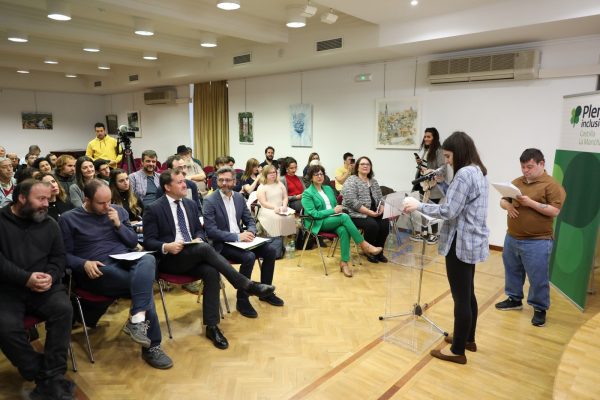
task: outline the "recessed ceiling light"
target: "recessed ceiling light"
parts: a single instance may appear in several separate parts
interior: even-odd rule
[[[24,43],[28,42],[28,35],[22,32],[10,31],[7,36],[7,39],[12,42],[19,43]]]
[[[103,70],[109,70],[111,69],[110,64],[106,63],[99,63],[98,65],[98,69]]]
[[[23,69],[15,71],[20,74],[28,74],[30,73],[29,70],[26,70]]]
[[[57,59],[53,58],[47,58],[43,61],[45,62],[43,63],[50,64],[54,65],[59,63]]]
[[[83,50],[87,52],[100,52],[100,47],[98,44],[92,43],[85,43],[83,46]]]
[[[65,77],[70,78],[77,78],[77,74],[71,73],[67,73],[66,72]]]
[[[145,36],[150,36],[154,35],[154,31],[152,23],[150,20],[143,18],[134,17],[134,33],[138,35]]]
[[[143,53],[143,59],[148,60],[157,60],[158,58],[157,53],[155,52],[151,52],[147,51]]]
[[[412,5],[410,6],[414,6],[418,5],[419,1],[417,0],[411,0],[410,4]]]
[[[201,40],[201,46],[204,47],[209,47],[207,48],[216,47],[217,45],[217,40],[215,35],[209,34],[203,34]]]
[[[290,28],[303,28],[306,24],[306,18],[300,15],[304,11],[304,7],[300,6],[291,6],[287,8],[287,19],[286,26]]]
[[[47,10],[48,12],[47,17],[54,20],[63,21],[67,21],[71,20],[70,5],[66,1],[60,0],[47,0]]]
[[[235,10],[240,8],[240,0],[220,0],[218,1],[217,2],[217,7],[224,10]]]

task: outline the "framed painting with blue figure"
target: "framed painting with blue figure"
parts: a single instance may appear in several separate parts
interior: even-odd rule
[[[253,112],[238,112],[239,136],[239,140],[240,144],[253,144]]]
[[[312,120],[312,104],[295,104],[290,106],[290,131],[291,147],[312,147],[313,143]]]
[[[400,99],[382,99],[376,100],[376,148],[411,149],[418,149],[421,144],[423,132],[420,128],[420,117],[421,113],[420,100],[418,97],[408,97]]]

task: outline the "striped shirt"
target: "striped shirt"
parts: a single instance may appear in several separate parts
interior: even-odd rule
[[[489,185],[485,177],[477,166],[471,165],[460,169],[455,175],[446,193],[446,201],[442,204],[421,204],[418,210],[430,216],[446,220],[440,232],[438,251],[440,255],[446,256],[456,234],[456,254],[458,259],[466,263],[473,264],[486,260],[489,254],[489,230],[486,223],[488,204],[488,193]]]

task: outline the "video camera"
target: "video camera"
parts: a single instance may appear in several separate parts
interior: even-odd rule
[[[121,125],[117,133],[118,137],[118,142],[122,144],[124,148],[125,149],[129,149],[131,146],[131,138],[135,137],[135,132],[131,131],[129,131],[128,127],[125,125]]]

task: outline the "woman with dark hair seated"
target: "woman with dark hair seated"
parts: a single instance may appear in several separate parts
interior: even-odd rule
[[[352,220],[359,229],[363,229],[364,233],[365,239],[376,246],[383,247],[389,232],[389,221],[382,219],[383,207],[380,203],[383,196],[377,180],[373,178],[374,174],[371,161],[368,157],[362,156],[356,162],[351,176],[345,181],[342,192],[343,199],[342,204],[345,209],[347,209]],[[367,255],[367,259],[372,263],[387,262],[387,258],[381,253],[376,256]]]
[[[293,209],[298,213],[299,213],[302,208],[301,198],[304,190],[304,186],[300,178],[296,175],[297,167],[297,161],[291,157],[287,157],[281,169],[281,177],[280,179],[287,191],[288,197],[288,206]]]
[[[128,213],[129,220],[133,223],[142,221],[142,216],[144,208],[143,203],[139,196],[131,189],[128,174],[123,170],[118,168],[111,171],[109,181],[109,186],[112,194],[111,199],[111,203],[122,206]]]
[[[62,186],[57,181],[55,176],[50,173],[41,173],[36,176],[36,179],[50,184],[51,188],[51,196],[49,199],[48,215],[55,219],[57,221],[61,215],[73,208],[72,204],[68,201],[67,196]]]
[[[254,158],[250,158],[247,162],[245,170],[241,178],[241,193],[245,198],[249,197],[250,193],[257,190],[258,186],[260,185],[259,166],[259,161]]]
[[[315,160],[320,161],[320,157],[318,153],[316,152],[312,152],[309,156],[308,161],[306,166],[304,167],[302,177],[306,176],[312,161]]]
[[[75,183],[69,187],[69,194],[70,200],[74,207],[79,207],[83,205],[84,197],[84,193],[83,191],[86,183],[87,183],[95,178],[95,169],[93,161],[89,156],[82,156],[77,159],[75,169]]]
[[[382,247],[376,247],[367,242],[360,233],[350,218],[347,214],[342,213],[342,206],[337,204],[333,189],[329,186],[323,185],[323,181],[325,174],[324,168],[320,165],[310,166],[307,174],[311,179],[312,183],[304,192],[302,199],[302,204],[304,208],[304,215],[308,215],[314,219],[314,223],[312,229],[312,233],[316,235],[321,231],[336,233],[339,238],[341,250],[341,254],[340,271],[347,277],[352,277],[353,273],[347,264],[350,259],[350,239],[352,238],[361,248],[365,253],[372,256],[376,256],[382,252]],[[304,222],[306,228],[310,226],[310,221],[306,218]]]

